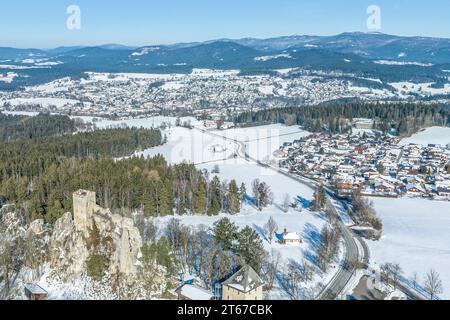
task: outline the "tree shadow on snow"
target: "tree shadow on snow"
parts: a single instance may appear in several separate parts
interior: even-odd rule
[[[311,206],[311,201],[306,199],[307,198],[300,197],[302,196],[298,196],[297,195],[296,200],[304,209],[309,209]]]
[[[266,232],[265,232],[264,228],[261,227],[255,224],[253,224],[253,228],[260,236],[261,237],[266,241],[269,242],[269,240],[266,236]]]
[[[283,212],[284,212],[284,210],[281,205],[280,205],[276,203],[274,203],[274,206],[279,210]]]
[[[255,198],[248,195],[246,195],[245,194],[244,203],[253,207],[256,209],[258,209],[257,207]]]
[[[303,252],[305,259],[318,268],[317,258],[316,254],[321,244],[321,236],[320,232],[317,227],[311,224],[312,223],[307,223],[304,228],[302,236],[304,240],[308,245],[308,249]]]

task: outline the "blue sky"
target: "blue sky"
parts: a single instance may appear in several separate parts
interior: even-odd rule
[[[37,1],[22,0],[0,1],[0,46],[47,48],[66,45],[95,45],[109,43],[118,43],[137,46],[144,45],[197,41],[221,38],[267,37],[298,34],[329,35],[349,31],[366,31],[367,7],[374,4],[381,8],[382,18],[382,32],[391,34],[450,37],[450,1],[446,0],[341,0],[146,0],[41,0]],[[66,8],[73,3],[81,8],[81,29],[69,31],[66,27]]]

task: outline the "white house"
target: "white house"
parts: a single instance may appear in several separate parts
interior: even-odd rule
[[[300,235],[296,232],[287,232],[287,230],[285,229],[281,236],[281,243],[285,245],[291,245],[296,246],[294,245],[299,245],[302,243]]]

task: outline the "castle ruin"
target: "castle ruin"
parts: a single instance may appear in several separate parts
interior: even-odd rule
[[[140,264],[139,259],[141,255],[142,240],[138,229],[135,227],[133,219],[116,214],[112,214],[110,210],[97,205],[95,192],[84,190],[79,190],[73,194],[73,209],[75,229],[87,237],[95,225],[103,237],[111,237],[113,241],[114,250],[110,258],[111,264],[110,269],[114,272],[116,270],[127,275],[134,274],[137,268]]]

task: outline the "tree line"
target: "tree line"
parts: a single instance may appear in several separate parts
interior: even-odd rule
[[[0,112],[0,142],[2,143],[14,140],[25,139],[27,140],[41,138],[55,136],[59,136],[72,133],[76,130],[76,122],[67,116],[42,114],[32,117],[17,115],[7,115]]]
[[[352,127],[351,121],[356,118],[368,118],[374,120],[374,128],[386,133],[394,129],[399,136],[408,136],[424,128],[432,126],[450,126],[450,111],[446,107],[436,104],[432,104],[374,103],[346,103],[344,104],[307,106],[297,107],[292,107],[269,109],[252,112],[251,111],[240,114],[235,120],[237,124],[255,124],[282,123],[288,125],[301,125],[307,130],[312,132],[349,133]]]

